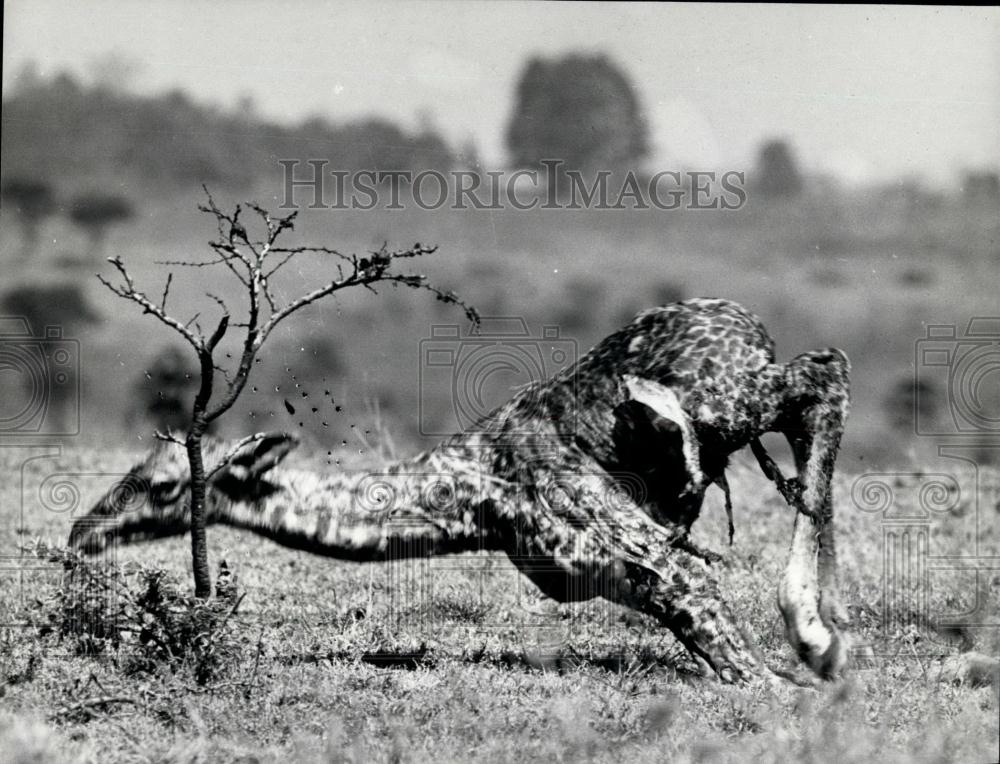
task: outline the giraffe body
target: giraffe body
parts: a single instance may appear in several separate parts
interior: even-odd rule
[[[800,475],[801,497],[789,562],[779,587],[779,601],[790,640],[802,658],[821,676],[837,676],[846,658],[836,586],[830,480],[847,409],[847,358],[837,349],[807,353],[786,364],[775,363],[773,342],[759,320],[740,306],[725,300],[698,299],[647,310],[550,380],[523,389],[469,430],[410,460],[362,474],[321,476],[270,468],[275,459],[259,458],[265,469],[255,475],[224,467],[209,493],[209,518],[249,529],[289,545],[332,556],[361,560],[498,548],[546,594],[564,602],[602,596],[654,616],[724,680],[737,681],[769,673],[723,600],[704,554],[686,538],[710,483],[724,485],[729,455],[769,431],[782,432],[790,441]],[[173,510],[173,523],[150,521],[151,499],[141,506],[130,523],[106,496],[88,519],[114,517],[120,539],[184,529],[183,489]],[[80,520],[71,537],[79,547],[99,543]],[[241,459],[247,463],[288,441],[255,444]],[[172,446],[164,444],[135,475],[149,469]],[[183,461],[179,459],[178,485],[183,483]]]

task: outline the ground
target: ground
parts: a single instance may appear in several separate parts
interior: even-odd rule
[[[938,656],[953,655],[959,648],[920,629],[907,605],[889,625],[883,620],[883,548],[887,515],[869,512],[858,477],[841,475],[836,482],[842,581],[858,644],[871,644],[847,680],[810,690],[790,686],[776,695],[761,686],[733,687],[693,675],[683,651],[667,631],[610,604],[558,605],[544,598],[499,555],[466,556],[423,562],[360,565],[313,557],[228,528],[210,528],[210,558],[227,560],[246,596],[233,618],[246,649],[225,672],[202,687],[182,673],[126,676],[120,656],[97,659],[73,655],[68,647],[25,627],[4,627],[0,641],[0,761],[436,761],[708,761],[996,761],[998,753],[998,685],[977,686],[937,680]],[[792,666],[775,603],[776,580],[789,543],[792,517],[772,488],[742,459],[732,469],[737,533],[734,547],[725,546],[725,516],[714,490],[696,527],[697,539],[728,556],[719,573],[732,605],[773,666]],[[28,451],[2,448],[0,551],[9,556],[33,536],[62,541],[75,510],[37,491],[56,472],[77,488],[83,508],[108,486],[111,473],[126,469],[135,453],[66,450],[61,457],[21,463]],[[994,475],[954,474],[959,489],[931,531],[931,554],[977,553],[995,557],[1000,549]],[[7,558],[0,600],[4,624],[20,623],[59,577],[54,570],[15,575],[18,560]],[[170,569],[190,586],[187,536],[120,549],[117,559]],[[959,576],[933,588],[929,600],[930,613],[967,611],[976,588]],[[910,517],[925,476],[914,470],[884,480],[896,492],[896,510]],[[995,627],[971,630],[976,650],[996,655],[1000,641]],[[1000,581],[994,576],[979,589],[995,622]],[[75,711],[72,704],[105,695],[129,700]]]

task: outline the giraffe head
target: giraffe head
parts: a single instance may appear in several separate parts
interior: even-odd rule
[[[189,512],[191,477],[185,449],[177,443],[158,441],[155,446],[105,493],[89,511],[73,523],[68,546],[92,554],[102,551],[112,537],[122,543],[182,534],[190,529]],[[207,488],[205,507],[208,523],[222,520],[221,514],[234,502],[249,501],[268,493],[267,472],[277,465],[299,442],[294,435],[270,432],[258,440],[242,446],[227,464],[212,475]],[[203,441],[205,473],[209,475],[232,448],[233,444],[206,436]]]

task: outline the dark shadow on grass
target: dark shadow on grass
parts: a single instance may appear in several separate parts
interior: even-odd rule
[[[360,662],[382,668],[413,670],[420,668],[434,668],[446,661],[528,671],[566,673],[584,667],[596,668],[615,674],[646,672],[656,669],[668,669],[681,678],[703,676],[684,654],[657,655],[652,653],[607,653],[595,655],[584,655],[571,648],[551,652],[526,650],[518,651],[487,652],[484,648],[455,654],[441,653],[422,646],[416,650],[404,651],[383,650],[362,652],[348,651],[322,651],[300,654],[287,654],[275,657],[278,664],[289,665],[328,662]]]

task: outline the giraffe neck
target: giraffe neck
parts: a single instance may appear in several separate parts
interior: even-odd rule
[[[367,561],[462,552],[495,547],[493,536],[486,533],[480,516],[488,501],[498,496],[499,482],[480,467],[479,461],[460,451],[436,449],[416,457],[369,470],[325,475],[309,471],[275,468],[266,473],[251,497],[227,498],[224,484],[217,493],[218,506],[213,514],[217,522],[252,531],[284,545],[342,559]]]

